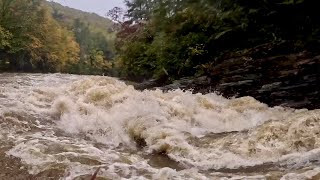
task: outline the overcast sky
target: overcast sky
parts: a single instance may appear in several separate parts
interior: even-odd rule
[[[104,17],[107,12],[109,10],[116,6],[120,7],[124,7],[124,5],[123,0],[52,0],[66,6],[85,11],[90,12],[94,12]]]

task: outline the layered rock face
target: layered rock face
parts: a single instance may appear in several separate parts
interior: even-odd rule
[[[210,88],[222,93],[227,96],[245,96],[249,95],[254,97],[259,100],[272,106],[278,105],[287,106],[295,108],[310,108],[308,109],[320,108],[320,56],[313,56],[305,53],[273,57],[262,59],[253,60],[245,57],[235,59],[231,59],[217,66],[213,69],[210,84]]]
[[[300,53],[259,59],[254,59],[247,57],[232,58],[224,61],[211,69],[209,75],[205,77],[195,78],[187,78],[176,81],[172,84],[162,87],[162,89],[166,90],[178,88],[187,89],[192,89],[196,92],[206,93],[215,91],[227,97],[232,97],[251,96],[271,106],[283,106],[295,108],[301,108],[316,109],[320,108],[320,56],[315,56],[305,52]]]

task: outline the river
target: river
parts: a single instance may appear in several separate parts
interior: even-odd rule
[[[98,179],[202,179],[224,180],[231,179],[271,180],[275,179],[288,180],[320,179],[320,110],[293,109],[278,107],[271,108],[250,97],[227,99],[214,93],[204,95],[178,90],[163,92],[159,90],[138,91],[116,79],[108,77],[53,74],[0,74],[0,166],[0,179],[52,179],[71,180],[90,179],[92,174],[99,168]]]

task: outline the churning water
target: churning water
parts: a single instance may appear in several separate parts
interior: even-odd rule
[[[49,75],[33,74],[0,74],[0,179],[90,179],[92,173],[100,167],[97,179],[214,179],[240,179],[265,180],[274,179],[289,180],[320,179],[320,110],[299,110],[277,107],[272,108],[249,97],[227,99],[214,93],[205,95],[177,90],[165,93],[159,90],[138,91],[122,82],[108,77],[81,76],[54,74]]]

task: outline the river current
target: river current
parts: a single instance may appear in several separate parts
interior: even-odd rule
[[[158,90],[137,91],[132,87],[114,78],[107,77],[54,74],[0,74],[0,179],[52,179],[71,180],[90,179],[93,173],[100,167],[97,179],[129,179],[142,180],[147,179],[164,180],[168,179],[231,180],[295,180],[320,179],[320,110],[294,109],[279,107],[269,107],[251,97],[244,97],[227,99],[215,93],[203,95],[180,90],[165,92]]]

